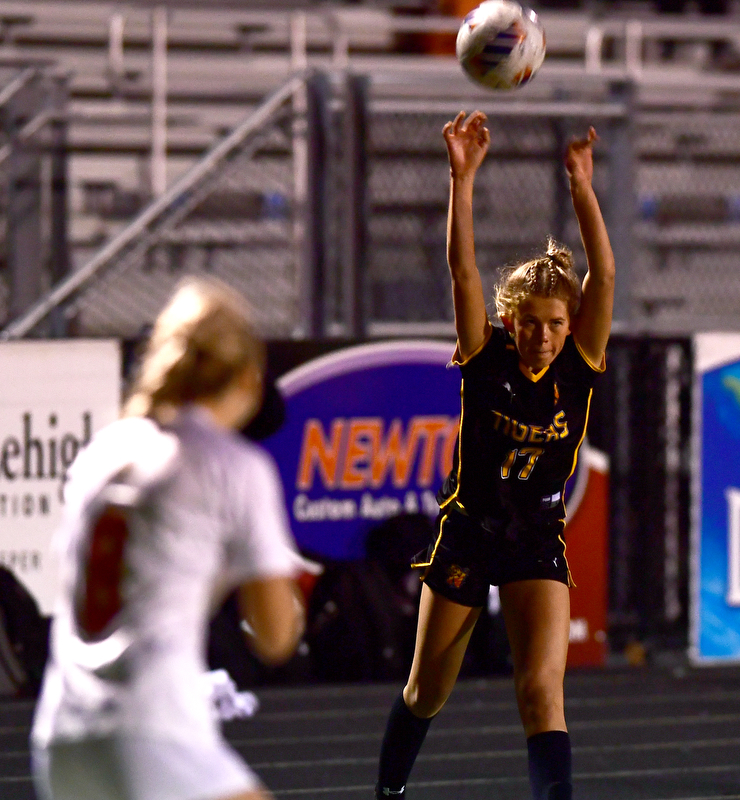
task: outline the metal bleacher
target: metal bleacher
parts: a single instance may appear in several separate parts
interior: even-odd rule
[[[395,159],[383,200],[388,216],[406,215],[409,263],[430,258],[422,233],[439,229],[444,212],[444,153],[438,142],[438,123],[457,108],[479,106],[496,116],[561,114],[564,103],[576,119],[612,114],[616,87],[631,87],[619,113],[630,116],[635,219],[630,238],[629,316],[638,327],[655,330],[732,325],[740,299],[735,252],[740,241],[740,75],[734,54],[740,53],[740,18],[734,8],[726,20],[712,21],[691,12],[681,19],[656,16],[648,2],[584,3],[581,8],[557,11],[544,4],[539,11],[547,32],[548,57],[536,81],[517,94],[496,98],[466,81],[449,49],[460,20],[428,12],[430,4],[264,2],[161,2],[0,2],[0,63],[33,63],[68,79],[69,235],[72,269],[80,269],[139,214],[292,76],[306,67],[325,71],[335,84],[347,73],[370,76],[371,101],[380,121],[403,113],[412,125],[434,128],[419,151],[401,167]],[[243,180],[293,191],[296,167],[289,137],[271,149],[267,180],[264,170]],[[661,41],[678,41],[677,55],[670,62],[661,57]],[[727,43],[724,59],[713,63],[710,44],[718,39]],[[273,335],[294,335],[302,327],[286,318]],[[435,322],[449,325],[449,310],[440,302]],[[410,292],[434,310],[435,302],[415,289]],[[439,256],[439,242],[435,242],[432,258]],[[377,182],[383,161],[374,167]]]

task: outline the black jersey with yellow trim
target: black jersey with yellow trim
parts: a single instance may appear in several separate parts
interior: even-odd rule
[[[453,467],[437,499],[443,508],[452,507],[482,521],[487,527],[504,528],[510,536],[517,538],[517,531],[561,524],[565,517],[564,496],[565,483],[574,470],[578,451],[585,435],[594,380],[605,367],[591,364],[570,334],[555,361],[535,375],[526,376],[519,367],[519,356],[511,337],[505,329],[495,327],[481,348],[465,360],[453,357],[462,374],[462,403],[460,425]]]

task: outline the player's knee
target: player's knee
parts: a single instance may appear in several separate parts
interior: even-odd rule
[[[422,719],[429,719],[438,713],[444,705],[449,694],[436,685],[423,685],[416,681],[409,681],[403,692],[404,701],[411,712],[416,716]]]
[[[562,715],[563,705],[563,694],[562,677],[558,671],[543,669],[529,671],[516,677],[516,692],[521,716],[525,726],[539,727],[543,725],[546,729],[553,719]]]

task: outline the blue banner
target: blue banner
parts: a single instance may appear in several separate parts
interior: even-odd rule
[[[313,360],[282,376],[277,384],[286,403],[286,421],[280,431],[263,443],[276,459],[282,477],[296,541],[305,552],[341,559],[363,557],[366,532],[382,521],[403,512],[437,514],[435,495],[451,466],[458,426],[460,403],[460,370],[447,367],[454,350],[454,343],[416,340],[374,344],[347,348]]]
[[[692,618],[691,655],[696,662],[731,661],[740,660],[740,336],[733,334],[701,334],[695,339],[695,394],[696,400],[695,453],[694,530],[692,554]]]

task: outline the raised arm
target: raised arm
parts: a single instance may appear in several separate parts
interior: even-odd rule
[[[615,263],[605,223],[592,185],[593,169],[593,146],[597,138],[596,131],[591,126],[585,139],[576,139],[569,144],[566,155],[565,164],[570,183],[571,195],[587,260],[588,271],[583,282],[583,294],[580,309],[571,326],[574,338],[583,352],[595,366],[601,365],[606,348],[611,328],[614,295]]]
[[[452,285],[452,295],[459,354],[464,359],[473,354],[485,341],[488,334],[489,323],[480,275],[476,264],[473,225],[473,191],[474,177],[489,147],[490,135],[485,125],[486,117],[481,111],[475,111],[466,120],[464,112],[460,112],[454,120],[446,124],[443,130],[450,164],[450,188],[447,233],[447,255]]]

